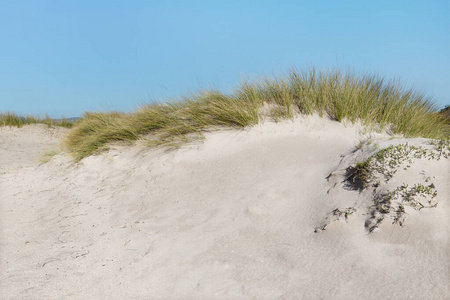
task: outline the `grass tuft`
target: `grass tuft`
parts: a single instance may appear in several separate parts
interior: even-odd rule
[[[33,116],[28,116],[24,117],[13,113],[0,113],[0,126],[8,126],[21,127],[25,125],[34,124],[44,124],[50,126],[57,126],[61,127],[70,128],[74,125],[74,122],[63,118],[64,119],[56,120],[51,118],[48,115],[44,118]]]

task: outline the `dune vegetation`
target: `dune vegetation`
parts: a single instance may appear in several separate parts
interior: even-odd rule
[[[20,127],[25,125],[34,124],[44,124],[50,126],[58,126],[70,128],[75,124],[72,121],[65,119],[56,120],[51,118],[48,115],[44,118],[29,115],[24,117],[13,113],[0,113],[0,126],[11,126]]]
[[[106,148],[109,142],[131,142],[145,137],[150,145],[176,145],[194,139],[202,137],[202,132],[224,128],[242,128],[254,125],[268,118],[277,121],[294,118],[298,114],[314,114],[326,115],[337,121],[348,120],[355,122],[359,120],[365,125],[388,129],[395,134],[402,134],[408,137],[447,138],[450,136],[450,127],[444,115],[439,113],[431,99],[411,88],[406,88],[397,80],[387,80],[377,75],[357,75],[351,72],[330,71],[324,72],[311,68],[303,72],[293,68],[286,73],[269,78],[265,77],[254,81],[244,81],[229,95],[216,90],[203,90],[188,97],[184,97],[161,104],[145,104],[132,113],[86,113],[80,122],[68,134],[66,144],[77,160]]]
[[[440,113],[444,118],[446,120],[447,124],[450,124],[450,105],[448,105],[440,111]]]
[[[108,143],[115,142],[131,143],[139,139],[145,139],[149,146],[165,145],[174,146],[203,137],[202,132],[227,128],[243,128],[254,125],[267,119],[278,121],[294,118],[298,114],[309,115],[315,113],[332,118],[337,121],[348,120],[353,122],[360,121],[366,126],[388,130],[394,134],[402,134],[407,137],[450,138],[450,118],[447,111],[439,113],[432,100],[422,93],[406,87],[398,80],[388,80],[378,75],[358,74],[336,70],[328,71],[317,71],[314,67],[303,71],[292,68],[287,72],[280,75],[244,81],[230,93],[226,94],[214,89],[200,91],[189,96],[154,104],[144,104],[132,113],[112,112],[88,112],[75,124],[67,120],[56,121],[50,118],[20,117],[13,114],[0,114],[0,125],[19,126],[26,124],[40,123],[58,126],[71,127],[64,144],[77,160],[107,148]]]

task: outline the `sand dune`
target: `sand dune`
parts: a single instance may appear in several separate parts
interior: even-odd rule
[[[208,133],[204,142],[187,145],[177,150],[149,149],[139,145],[133,147],[113,145],[109,151],[75,163],[63,152],[55,155],[46,163],[38,162],[45,153],[57,148],[65,132],[36,125],[16,129],[0,128],[0,208],[1,228],[0,295],[3,299],[450,299],[450,163],[448,158],[433,159],[413,158],[401,166],[388,182],[382,180],[374,187],[360,191],[352,187],[347,180],[349,167],[390,145],[406,144],[432,149],[429,140],[394,138],[385,133],[365,132],[360,125],[344,124],[314,116],[278,123],[267,122],[244,131],[225,131]],[[414,209],[406,204],[401,226],[395,223],[396,212],[380,213],[379,196],[400,186],[413,186],[418,183],[438,191],[435,208]]]

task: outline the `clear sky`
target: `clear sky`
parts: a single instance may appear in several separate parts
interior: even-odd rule
[[[402,1],[387,0],[367,1],[363,0],[351,1],[316,0],[306,1],[248,1],[244,0],[204,1],[132,1],[90,0],[62,1],[21,0],[7,1],[0,0],[0,112],[10,111],[20,114],[49,114],[55,117],[68,117],[79,116],[85,111],[134,110],[140,103],[156,100],[160,101],[188,94],[192,91],[213,86],[225,91],[239,84],[240,79],[286,71],[291,65],[301,69],[313,65],[321,70],[338,66],[397,78],[431,96],[440,108],[450,103],[450,0]]]

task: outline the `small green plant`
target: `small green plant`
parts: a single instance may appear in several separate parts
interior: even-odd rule
[[[348,218],[351,214],[355,212],[356,211],[352,208],[347,208],[345,211],[345,220],[348,220]]]
[[[328,215],[323,223],[319,226],[315,228],[314,232],[318,232],[321,230],[325,230],[327,226],[336,221],[341,219],[341,217],[344,217],[345,222],[348,222],[348,219],[350,215],[356,212],[356,209],[353,207],[347,207],[349,208],[342,209],[338,208],[334,210]]]

